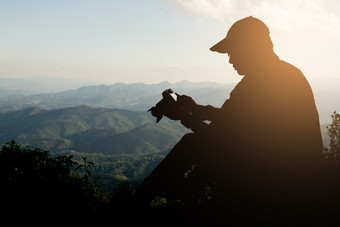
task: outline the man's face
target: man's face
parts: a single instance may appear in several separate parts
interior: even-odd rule
[[[232,53],[228,54],[229,58],[229,63],[232,64],[233,68],[237,71],[238,74],[242,76],[246,74],[247,68],[245,60],[241,60],[244,59],[238,54],[234,53],[230,54]]]
[[[259,64],[259,60],[258,57],[260,56],[255,56],[254,54],[237,51],[235,52],[228,53],[229,59],[229,63],[233,65],[233,67],[237,72],[240,76],[251,74],[251,72],[252,72],[256,71],[256,65]]]

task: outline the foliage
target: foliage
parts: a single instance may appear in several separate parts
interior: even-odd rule
[[[327,126],[327,134],[329,135],[330,139],[330,141],[329,148],[325,147],[324,150],[325,156],[328,158],[332,158],[336,160],[338,162],[337,157],[340,153],[340,114],[338,114],[335,110],[334,112],[331,116],[332,118],[332,122],[331,124]]]
[[[57,215],[58,220],[69,220],[71,217],[79,214],[83,216],[89,214],[91,216],[86,216],[86,220],[101,217],[105,218],[109,215],[115,215],[115,217],[120,219],[133,216],[138,216],[140,220],[148,219],[148,211],[141,207],[139,203],[133,199],[134,188],[132,183],[126,177],[116,178],[116,184],[111,186],[111,194],[102,194],[99,185],[92,182],[92,167],[95,167],[95,163],[90,161],[87,157],[81,156],[82,163],[76,162],[73,155],[59,155],[51,158],[50,152],[37,148],[22,147],[13,140],[3,145],[0,151],[0,179],[1,183],[0,192],[0,199],[2,207],[7,209],[2,211],[2,215],[10,214],[21,215],[29,215],[41,217],[49,215]],[[129,222],[138,220],[132,219]]]
[[[131,182],[128,180],[123,180],[125,181],[121,181],[113,191],[112,194],[112,202],[115,204],[120,204],[120,205],[129,203],[130,201],[131,203],[132,196],[134,192],[134,188],[132,186]]]
[[[167,203],[167,199],[164,197],[158,196],[154,198],[151,202],[151,207],[153,208],[165,206]]]
[[[0,180],[2,184],[0,196],[3,204],[7,206],[7,211],[26,212],[71,212],[93,212],[99,208],[101,200],[99,187],[89,182],[84,177],[71,171],[71,167],[77,163],[72,160],[72,156],[58,156],[54,158],[50,157],[50,153],[39,148],[30,149],[21,147],[13,140],[2,146],[0,153]]]
[[[96,184],[101,185],[101,191],[108,195],[112,193],[112,189],[117,187],[120,182],[125,180],[129,180],[133,187],[137,187],[145,177],[147,177],[166,155],[157,153],[153,154],[129,154],[109,155],[97,153],[81,153],[73,151],[59,153],[67,156],[72,155],[74,160],[78,162],[78,163],[82,163],[82,156],[85,156],[95,164],[91,166],[91,181]]]

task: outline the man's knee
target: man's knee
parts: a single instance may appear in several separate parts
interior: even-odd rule
[[[190,140],[194,138],[195,138],[196,135],[193,133],[188,133],[184,135],[181,140],[189,140],[190,138]]]
[[[196,143],[197,143],[196,139],[196,135],[193,133],[187,133],[189,134],[185,134],[176,145],[175,147],[177,146],[181,146],[185,145],[185,146],[190,144],[191,145],[195,144]]]

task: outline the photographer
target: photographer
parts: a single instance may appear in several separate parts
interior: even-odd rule
[[[318,180],[322,178],[320,170],[322,163],[322,144],[318,114],[314,101],[313,93],[306,79],[299,69],[279,59],[273,50],[273,46],[267,26],[257,18],[248,17],[234,23],[228,32],[226,37],[210,49],[214,51],[228,54],[229,62],[242,78],[221,108],[199,105],[190,97],[183,95],[177,95],[177,101],[172,101],[163,113],[168,118],[181,121],[184,126],[191,129],[193,133],[184,136],[159,165],[137,189],[136,194],[148,201],[159,195],[169,199],[179,199],[188,204],[194,204],[205,199],[215,207],[224,207],[219,210],[223,213],[229,213],[234,217],[255,218],[263,218],[267,215],[275,219],[282,215],[292,214],[294,209],[298,212],[309,212],[310,205],[319,199],[320,189]],[[204,198],[206,188],[212,183],[215,185],[213,195],[208,198]],[[209,120],[210,124],[204,123]]]

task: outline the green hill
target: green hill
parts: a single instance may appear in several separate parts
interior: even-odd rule
[[[102,185],[103,192],[110,193],[113,188],[122,180],[127,179],[131,180],[136,185],[151,172],[170,150],[188,130],[178,123],[169,121],[165,118],[157,124],[149,112],[141,112],[116,109],[98,108],[94,108],[86,106],[73,107],[53,110],[44,110],[36,107],[4,113],[0,113],[0,143],[4,144],[12,139],[24,146],[37,147],[51,151],[52,155],[62,154],[63,155],[73,155],[75,160],[80,161],[83,155],[96,164],[92,169],[92,178],[94,182]]]
[[[178,123],[173,123],[164,119],[159,124],[155,124],[155,119],[147,112],[137,112],[125,110],[100,108],[93,108],[85,106],[67,108],[52,110],[44,110],[37,108],[32,108],[0,114],[0,143],[5,143],[12,139],[23,145],[38,146],[44,149],[51,150],[52,154],[68,150],[74,150],[80,153],[101,153],[109,155],[118,154],[140,154],[167,151],[176,143],[187,130]]]

